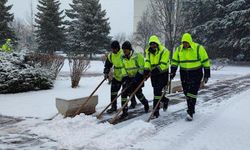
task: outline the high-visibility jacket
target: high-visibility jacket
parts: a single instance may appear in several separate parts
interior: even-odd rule
[[[114,73],[114,78],[119,81],[123,80],[122,79],[122,72],[123,64],[122,60],[123,52],[121,49],[115,54],[116,53],[110,53],[107,58],[105,64],[104,73],[107,73],[108,74],[110,70],[110,69],[113,65],[114,70],[113,75]]]
[[[146,52],[146,58],[145,67],[144,65],[145,70],[152,70],[156,67],[158,68],[160,72],[167,72],[169,67],[169,50],[162,45],[157,36],[153,35],[154,36],[151,36],[149,40],[149,45],[152,42],[157,43],[159,47],[154,54],[150,52],[149,51],[150,46],[145,50]]]
[[[122,76],[124,77],[126,76],[131,77],[135,77],[137,74],[138,73],[142,75],[143,75],[144,67],[144,58],[142,54],[138,53],[133,50],[130,53],[129,57],[126,57],[124,54],[122,61],[123,59],[123,65],[124,67],[122,72]]]
[[[210,71],[210,62],[208,56],[204,47],[203,46],[193,42],[192,39],[191,35],[187,33],[185,33],[182,38],[182,42],[184,42],[184,41],[189,43],[191,47],[186,49],[183,48],[183,44],[176,48],[175,52],[174,52],[171,64],[171,67],[176,67],[180,66],[180,70],[195,70],[200,68],[209,69]]]

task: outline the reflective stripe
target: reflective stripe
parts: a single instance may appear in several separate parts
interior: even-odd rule
[[[202,63],[204,63],[208,61],[210,59],[206,59],[201,62]]]
[[[158,64],[151,64],[152,67],[154,67],[158,66]]]
[[[124,68],[127,70],[132,70],[139,69],[139,67],[134,67],[130,68]]]
[[[193,98],[195,98],[196,100],[197,97],[198,96],[190,93],[187,93],[187,96]]]
[[[197,66],[199,67],[191,68],[186,68],[180,67],[181,70],[186,70],[184,71],[192,70],[196,70],[202,67],[203,66]]]
[[[143,96],[138,100],[141,101],[145,99],[145,97]]]
[[[199,62],[201,60],[187,60],[183,61],[179,61],[179,63],[186,63]]]
[[[178,63],[180,62],[174,59],[171,60],[174,62]]]
[[[166,65],[168,64],[164,62],[160,62],[160,64],[162,64]]]
[[[118,92],[111,92],[111,95],[117,95]]]
[[[200,60],[200,54],[199,53],[200,45],[198,45],[197,48],[197,60]]]
[[[122,69],[124,67],[118,67],[114,66],[114,69]]]
[[[122,102],[126,102],[127,100],[127,98],[122,98],[121,100]]]
[[[159,100],[161,97],[162,96],[154,96],[154,99]]]

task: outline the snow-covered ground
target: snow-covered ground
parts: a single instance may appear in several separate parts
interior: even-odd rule
[[[37,91],[33,91],[25,93],[11,94],[0,94],[0,114],[4,115],[13,116],[17,116],[49,118],[57,113],[57,110],[55,106],[55,97],[69,99],[89,96],[90,94],[95,88],[102,80],[104,76],[98,76],[96,77],[86,77],[81,79],[80,83],[78,88],[74,89],[71,88],[71,81],[69,77],[60,77],[55,81],[54,88],[50,90]],[[240,67],[228,66],[218,71],[212,71],[212,77],[209,81],[209,84],[216,82],[219,80],[223,80],[238,77],[250,73],[250,67]],[[105,82],[96,93],[99,97],[99,101],[98,103],[97,110],[101,109],[107,105],[110,101],[110,85]],[[102,61],[92,61],[89,68],[86,73],[94,74],[97,73],[101,74],[103,71],[103,67],[104,65]],[[150,80],[147,80],[143,89],[145,95],[149,100],[153,98],[153,91],[151,85]],[[69,72],[69,67],[66,60],[64,67],[62,68],[62,72]],[[178,73],[174,80],[180,79]]]
[[[157,131],[153,123],[147,123],[142,120],[135,120],[122,125],[110,125],[109,123],[99,124],[96,118],[89,116],[81,115],[74,118],[69,118],[63,119],[60,115],[51,121],[46,122],[42,120],[51,117],[57,113],[55,105],[55,98],[58,97],[67,99],[88,96],[93,90],[102,80],[103,76],[87,77],[81,79],[80,86],[74,90],[70,86],[70,79],[67,77],[60,77],[56,80],[54,89],[49,90],[28,92],[24,93],[0,95],[0,114],[4,115],[20,117],[38,117],[38,119],[28,119],[17,124],[19,130],[29,129],[31,134],[36,134],[40,137],[45,137],[57,141],[55,146],[59,148],[74,149],[100,149],[107,150],[128,149],[145,150],[143,149],[158,150],[165,150],[169,149],[174,150],[236,150],[234,149],[246,150],[250,149],[250,121],[249,117],[250,111],[250,102],[248,98],[250,94],[250,89],[244,92],[220,103],[212,103],[209,105],[199,106],[193,122],[187,122],[183,119],[175,122]],[[212,77],[209,81],[209,85],[218,81],[234,78],[245,75],[250,73],[250,67],[241,67],[227,66],[221,70],[212,72]],[[97,92],[99,98],[99,102],[97,106],[97,112],[102,109],[110,102],[110,85],[104,83]],[[103,62],[94,61],[87,73],[102,73],[103,67]],[[148,100],[153,98],[151,83],[148,79],[143,90]],[[180,105],[172,106],[168,109],[167,113],[171,113],[175,108],[185,107],[185,102]],[[62,70],[67,72],[67,66]],[[179,77],[177,74],[176,81]]]

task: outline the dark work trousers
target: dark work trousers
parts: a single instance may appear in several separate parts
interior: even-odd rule
[[[140,83],[134,83],[136,84],[132,84],[123,86],[123,90],[124,89],[128,86],[129,86],[127,90],[124,92],[123,92],[121,96],[122,98],[121,104],[124,105],[126,103],[128,96],[130,96],[135,90]],[[146,105],[148,102],[142,92],[142,88],[141,86],[135,94],[136,96],[143,105]],[[124,110],[122,111],[127,112],[128,107],[126,106]],[[133,97],[135,99],[134,95],[131,99],[132,101]]]
[[[157,107],[156,106],[156,105],[160,99],[160,98],[163,93],[163,91],[162,91],[164,87],[153,87],[154,93],[153,108]],[[164,96],[166,95],[164,95],[161,100],[162,103],[168,103],[169,99]],[[159,104],[156,110],[157,111],[159,111],[160,107],[160,106]]]
[[[187,70],[180,70],[181,79],[183,90],[183,91],[186,97],[187,103],[188,108],[187,113],[192,116],[195,112],[195,107],[198,94],[199,88],[200,88],[201,80],[203,76],[203,73],[201,68],[198,68],[200,69],[185,71]]]
[[[196,98],[197,100],[198,91],[200,87],[200,83],[202,82],[188,81],[190,82],[182,81],[182,83],[183,91],[186,97],[187,103],[188,108],[187,113],[191,115],[192,116],[195,112]]]
[[[154,76],[152,74],[151,78],[151,82],[153,87],[154,97],[153,103],[153,107],[154,109],[157,103],[160,99],[161,96],[163,92],[163,88],[168,84],[168,71],[165,72]],[[168,102],[168,98],[165,97],[165,94],[161,100],[161,102],[165,103],[165,102],[167,103]],[[160,105],[159,105],[156,111],[159,111],[160,107]]]
[[[114,77],[111,82],[111,103],[117,95],[119,90],[120,90],[122,83],[123,82],[116,80]],[[116,110],[117,108],[117,100],[115,100],[112,105],[112,108]]]

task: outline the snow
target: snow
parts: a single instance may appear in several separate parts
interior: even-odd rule
[[[79,88],[73,89],[71,87],[71,81],[69,77],[62,76],[62,77],[59,76],[55,82],[54,88],[50,90],[34,91],[24,93],[12,94],[8,94],[0,95],[0,114],[4,115],[22,117],[31,117],[48,118],[55,115],[57,111],[55,104],[55,98],[71,99],[83,97],[88,97],[90,94],[103,79],[103,76],[89,77],[85,77],[80,80]],[[246,67],[242,66],[241,67],[231,66],[227,66],[217,71],[212,71],[212,78],[209,79],[209,84],[219,81],[233,78],[248,74],[250,73],[250,67]],[[110,100],[110,85],[105,81],[103,85],[98,89],[96,93],[99,97],[99,99],[97,107],[97,111],[101,110],[109,104]],[[102,61],[90,61],[90,68],[86,72],[86,74],[90,73],[102,74],[104,65]],[[144,92],[146,98],[150,100],[153,99],[153,90],[151,86],[150,80],[147,80],[143,89],[143,94]],[[62,68],[62,72],[69,72],[69,66],[66,59],[64,67]],[[179,80],[178,72],[174,80]],[[118,105],[120,105],[120,101],[118,99]]]
[[[130,144],[134,144],[142,136],[147,136],[151,135],[156,131],[153,125],[140,120],[127,125],[127,126],[121,128],[117,128],[109,123],[105,123],[97,124],[97,119],[89,116],[81,115],[74,118],[70,118],[62,119],[62,117],[59,117],[52,121],[46,124],[40,125],[38,127],[32,128],[32,132],[41,136],[49,137],[54,140],[58,141],[59,148],[78,149],[82,148],[87,149],[96,149],[111,150],[115,150],[125,148]]]
[[[216,105],[214,104],[208,107],[202,107],[198,108],[193,122],[189,122],[182,120],[174,123],[165,128],[158,134],[148,139],[143,142],[140,142],[134,145],[135,149],[139,149],[152,150],[150,149],[164,150],[171,147],[171,150],[222,150],[226,149],[229,150],[234,150],[238,149],[243,150],[249,150],[250,146],[250,120],[248,119],[250,112],[249,105],[250,107],[250,102],[248,98],[250,94],[250,90],[249,90],[239,95],[235,96],[227,101]]]
[[[207,103],[198,103],[196,109],[196,113],[192,122],[188,122],[183,119],[178,120],[158,130],[153,123],[146,123],[145,121],[148,115],[133,119],[130,121],[116,125],[112,125],[108,123],[98,123],[98,120],[93,116],[87,116],[83,114],[73,118],[64,118],[60,115],[51,121],[43,121],[43,119],[49,118],[57,113],[55,105],[55,98],[58,97],[67,99],[88,96],[103,79],[103,76],[85,77],[81,79],[79,88],[73,89],[70,86],[70,77],[59,76],[55,83],[54,88],[50,90],[36,91],[24,93],[0,95],[0,114],[4,115],[20,117],[27,119],[15,125],[19,128],[11,131],[29,129],[29,135],[36,135],[39,137],[45,137],[54,141],[58,149],[92,149],[105,150],[130,149],[137,150],[141,149],[146,150],[164,150],[168,149],[175,150],[236,150],[234,149],[247,150],[250,148],[250,119],[248,119],[250,112],[250,102],[248,98],[250,94],[250,89],[244,92],[219,103],[212,100]],[[212,71],[212,78],[209,80],[210,84],[219,81],[246,75],[250,73],[250,67],[245,67],[227,66],[222,69],[217,71]],[[110,101],[110,86],[105,82],[96,93],[99,97],[99,102],[97,106],[97,112],[100,112]],[[86,73],[102,73],[103,65],[102,61],[91,61],[91,67]],[[142,90],[148,100],[153,99],[153,92],[149,79]],[[166,114],[176,111],[186,107],[186,103],[183,102],[176,105],[170,106]],[[49,142],[42,145],[50,147],[53,143]],[[67,66],[65,66],[62,71],[67,72]],[[7,132],[9,131],[1,131],[0,135]],[[175,80],[179,79],[178,73]],[[166,113],[160,112],[163,116]],[[15,136],[9,135],[15,139]]]

